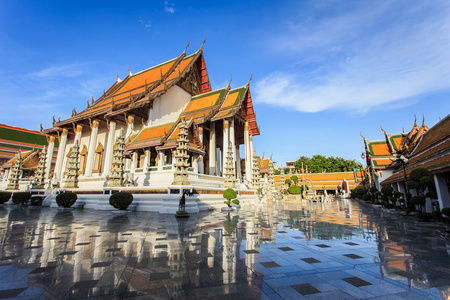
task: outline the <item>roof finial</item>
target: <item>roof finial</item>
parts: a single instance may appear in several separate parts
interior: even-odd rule
[[[229,83],[227,85],[227,89],[231,88],[230,87],[230,85],[232,81],[232,73],[231,76]]]
[[[425,122],[424,124],[425,120],[424,113],[423,116],[422,127],[426,126],[425,125]]]
[[[247,86],[249,86],[250,82],[251,81],[253,76],[251,72],[251,76],[249,80],[248,81]]]
[[[415,114],[414,113],[415,118],[414,125],[414,127],[417,127],[417,118]]]
[[[91,105],[95,104],[94,103],[94,100],[92,95],[91,100]]]
[[[56,122],[55,117],[56,116],[53,116],[53,120],[52,125],[55,125]]]
[[[120,81],[121,80],[118,73],[118,70],[116,74],[117,78],[117,81]]]
[[[189,38],[188,43],[184,50],[183,54],[186,54],[186,51],[190,44],[190,40]]]
[[[87,100],[87,108],[89,108],[90,107],[89,100]]]
[[[385,136],[387,134],[385,130],[382,128],[382,125],[380,125],[381,130],[385,133]]]
[[[205,44],[207,36],[206,32],[205,34],[205,39],[202,44],[200,48],[200,50],[203,50],[203,45]]]
[[[360,136],[365,140],[365,138],[362,134],[362,132],[360,132]]]
[[[43,130],[43,126],[41,122],[40,127],[40,132],[44,131]]]
[[[132,75],[131,71],[129,67],[129,64],[127,64],[127,66],[129,73],[130,77]]]

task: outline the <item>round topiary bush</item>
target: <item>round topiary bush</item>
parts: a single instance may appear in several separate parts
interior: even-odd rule
[[[40,196],[32,196],[30,200],[30,204],[33,206],[41,206],[44,199],[44,197]]]
[[[410,180],[408,181],[407,182],[407,188],[410,189],[419,189],[420,187],[420,183],[418,181],[414,181]]]
[[[423,168],[417,168],[413,170],[412,170],[410,174],[410,177],[412,181],[415,181],[420,182],[421,178],[424,177],[431,177],[431,179],[433,175],[427,170]]]
[[[393,190],[392,186],[384,186],[381,188],[381,192],[388,197],[390,197],[392,195],[393,191]]]
[[[450,207],[445,207],[447,208],[444,208],[441,210],[442,214],[447,215],[445,216],[450,217]]]
[[[76,194],[72,192],[63,192],[65,193],[61,193],[56,196],[56,202],[60,208],[61,207],[68,208],[74,205],[77,199],[77,194]]]
[[[433,210],[435,211],[431,211],[433,212],[431,213],[433,217],[434,218],[440,220],[438,219],[442,219],[442,212],[438,210]]]
[[[302,190],[301,187],[294,185],[292,187],[291,185],[288,189],[289,194],[301,194]]]
[[[426,201],[425,197],[421,196],[415,196],[411,198],[411,203],[417,205],[424,205]]]
[[[393,204],[386,202],[385,201],[384,206],[386,209],[391,209],[395,207],[394,204]]]
[[[17,192],[13,194],[12,198],[12,202],[17,205],[21,204],[22,205],[26,204],[30,199],[32,195],[30,192]]]
[[[110,205],[119,210],[126,210],[133,201],[133,196],[131,193],[127,192],[119,192],[112,194],[109,199],[109,201]]]
[[[417,217],[422,221],[428,222],[429,221],[433,218],[432,214],[429,213],[425,213],[421,212],[417,214]]]
[[[237,194],[236,193],[233,189],[229,188],[225,190],[223,194],[223,197],[227,199],[227,200],[223,202],[229,207],[231,207],[231,200],[237,198]]]
[[[11,197],[12,193],[10,192],[0,192],[0,204],[4,204],[4,203],[8,202]]]

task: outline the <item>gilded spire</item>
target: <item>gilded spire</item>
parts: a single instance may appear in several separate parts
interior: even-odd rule
[[[203,45],[205,44],[207,36],[206,32],[205,34],[205,38],[200,48],[201,52],[203,49]]]
[[[248,87],[251,81],[253,76],[251,72],[251,76],[247,83],[247,85]]]
[[[186,51],[190,44],[190,40],[189,38],[188,43],[184,50],[183,54],[185,55],[186,53]]]

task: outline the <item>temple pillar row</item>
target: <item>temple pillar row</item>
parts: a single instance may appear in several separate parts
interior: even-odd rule
[[[50,174],[52,161],[54,148],[55,136],[49,136],[48,141],[48,150],[46,160],[46,165],[44,178],[47,179],[49,178]]]
[[[240,155],[239,145],[237,145],[235,146],[236,160],[236,174],[237,180],[238,180],[240,184],[242,179],[241,172]]]
[[[103,170],[103,176],[109,176],[112,165],[113,150],[115,142],[116,121],[110,121],[108,126],[109,130],[107,140],[106,150]]]
[[[97,120],[93,120],[91,126],[91,134],[89,144],[87,159],[86,161],[85,176],[92,176],[92,173],[95,155],[96,146],[97,140],[99,123]]]
[[[235,149],[235,126],[234,117],[231,121],[230,131],[230,135],[229,139],[232,146],[231,148],[233,153],[232,155],[233,159],[233,172],[235,175],[235,179],[236,177],[236,168],[235,164],[236,160]],[[228,151],[228,147],[227,146],[226,151]]]
[[[83,127],[83,125],[79,124],[78,123],[74,129],[75,133],[75,137],[74,144],[78,142],[78,144],[81,138]]]
[[[61,135],[59,145],[56,163],[55,166],[53,179],[54,183],[58,182],[60,180],[61,176],[61,169],[63,161],[65,157],[65,150],[67,142],[68,129],[64,128]]]

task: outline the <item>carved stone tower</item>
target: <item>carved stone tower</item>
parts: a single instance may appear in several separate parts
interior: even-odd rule
[[[11,169],[9,177],[9,181],[6,190],[18,190],[19,188],[19,175],[21,164],[21,152],[19,151],[15,162]]]
[[[252,166],[252,187],[253,189],[257,189],[260,188],[260,175],[258,163],[258,159],[256,155],[256,151],[254,151]]]
[[[32,188],[35,189],[40,189],[44,188],[45,184],[44,179],[45,170],[46,162],[46,157],[47,151],[45,147],[44,147],[39,156],[39,161],[36,172],[35,173],[35,179],[33,185],[32,183]]]
[[[78,141],[76,140],[74,145],[71,150],[71,153],[69,157],[68,165],[67,178],[65,182],[64,188],[78,188],[78,184],[79,158],[79,148]]]
[[[112,165],[109,178],[108,187],[123,187],[124,161],[124,157],[123,155],[125,143],[124,142],[124,133],[123,128],[120,131],[119,136],[117,137],[113,152],[113,158]]]
[[[228,150],[226,159],[225,174],[225,178],[224,187],[227,188],[234,188],[235,186],[235,176],[234,169],[233,154],[232,145],[230,142],[228,145]]]
[[[187,152],[188,136],[188,127],[186,122],[184,118],[183,118],[178,126],[180,130],[178,136],[177,143],[178,145],[176,149],[174,157],[176,161],[174,165],[175,169],[174,174],[174,180],[171,185],[189,185],[188,176],[187,172],[189,167],[189,156]]]

